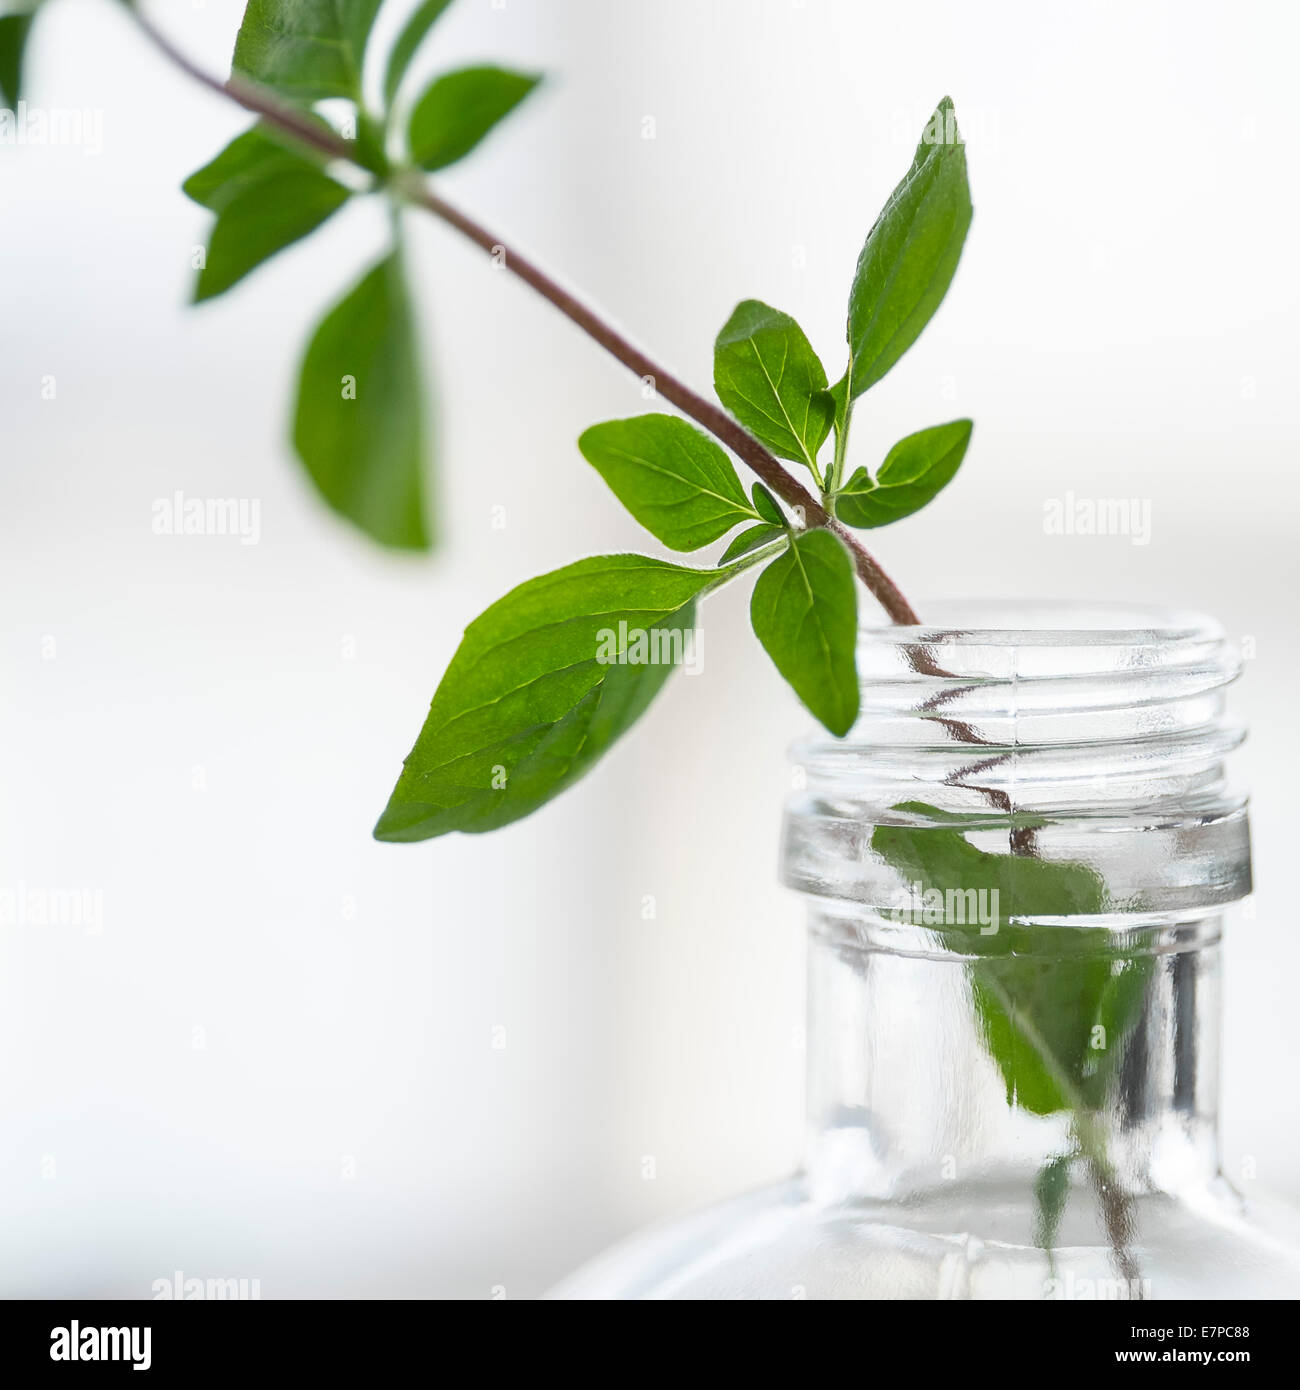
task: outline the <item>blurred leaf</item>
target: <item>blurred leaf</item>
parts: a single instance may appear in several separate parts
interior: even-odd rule
[[[322,172],[319,161],[286,145],[261,123],[235,139],[214,160],[191,176],[183,186],[187,196],[217,214],[195,293],[196,303],[224,292],[273,255],[313,231],[350,198],[349,190]]]
[[[399,255],[395,252],[372,269],[323,319],[309,345],[301,371],[294,431],[295,446],[312,479],[330,506],[380,543],[397,548],[427,550],[431,541],[425,518],[422,392],[409,298]]]
[[[11,109],[16,109],[21,93],[25,50],[34,16],[30,10],[0,16],[0,100]]]
[[[1035,1181],[1035,1196],[1038,1212],[1036,1238],[1040,1248],[1050,1253],[1055,1247],[1060,1221],[1070,1194],[1069,1174],[1074,1155],[1062,1154],[1049,1159],[1040,1169]]]
[[[753,629],[777,667],[810,711],[834,734],[843,737],[857,719],[860,695],[856,671],[857,603],[853,564],[845,548],[829,531],[818,529],[796,535],[788,549],[765,567],[754,588],[750,606]]]
[[[769,543],[785,536],[787,532],[783,526],[760,523],[739,533],[726,548],[719,560],[719,565],[724,565]]]
[[[388,157],[386,145],[387,138],[385,124],[365,110],[359,110],[356,114],[356,131],[350,154],[351,159],[361,167],[383,179],[391,172],[391,164]]]
[[[959,420],[913,433],[893,445],[874,480],[860,467],[836,496],[836,516],[851,527],[877,528],[911,515],[929,503],[954,476],[967,450],[973,427],[971,420]]]
[[[428,88],[412,111],[408,135],[411,158],[422,168],[433,172],[457,161],[470,152],[492,128],[518,105],[540,81],[539,77],[511,72],[494,66],[486,65],[466,68],[440,77]]]
[[[993,932],[980,934],[979,955],[968,968],[986,1045],[1002,1073],[1009,1103],[1038,1115],[1101,1106],[1128,1036],[1142,1008],[1152,957],[1123,954],[1105,928],[1046,926],[1022,919],[1095,916],[1109,909],[1103,881],[1085,864],[978,850],[957,830],[926,827],[877,826],[872,835],[871,848],[899,871],[907,885],[941,894],[944,908],[933,924],[981,931],[970,923],[969,894],[986,894],[986,904],[997,904]],[[925,813],[923,804],[907,803],[897,809]]]
[[[1002,1071],[1009,1103],[1040,1115],[1102,1106],[1131,1027],[1139,1015],[1151,968],[1151,957],[1117,957],[1108,947],[1107,932],[1082,930],[1087,942],[1069,943],[1081,953],[1057,960],[1040,954],[1056,946],[1060,928],[1038,928],[1038,957],[981,960],[971,967],[973,988],[989,1050]],[[1028,953],[1027,927],[1019,933]]]
[[[720,572],[689,569],[635,554],[591,557],[520,585],[470,624],[434,696],[427,719],[374,834],[383,841],[423,840],[452,831],[485,832],[527,816],[580,778],[639,716],[670,674],[693,615],[693,601]]]
[[[754,299],[740,302],[716,339],[714,359],[714,388],[726,409],[776,455],[815,468],[815,459],[831,427],[835,404],[826,389],[826,372],[799,325],[789,316]]]
[[[451,2],[451,0],[424,0],[413,13],[394,43],[389,55],[384,84],[385,105],[391,106],[403,79],[421,43],[429,31]]]
[[[849,302],[848,339],[850,351],[849,392],[855,398],[882,378],[917,338],[939,306],[955,273],[972,215],[964,144],[960,139],[951,100],[945,97],[929,121],[909,170],[884,207],[868,235],[857,264]]]
[[[332,97],[345,97],[360,103],[365,50],[381,0],[249,0],[237,38],[233,60],[234,73],[264,84],[292,100],[306,104]]]
[[[578,440],[579,448],[635,519],[672,550],[691,551],[713,542],[742,521],[759,519],[749,504],[731,462],[720,447],[682,419],[662,414],[652,414],[598,424],[587,429]]]

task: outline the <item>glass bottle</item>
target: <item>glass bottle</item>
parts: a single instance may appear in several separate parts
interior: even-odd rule
[[[1247,803],[1227,778],[1226,759],[1244,735],[1226,716],[1225,691],[1240,669],[1236,653],[1213,622],[1184,614],[1042,603],[948,605],[940,626],[864,629],[858,649],[863,713],[844,741],[820,733],[795,749],[797,789],[785,813],[782,878],[808,901],[808,1134],[804,1166],[791,1180],[637,1236],[586,1267],[554,1291],[558,1297],[694,1298],[1135,1299],[1300,1296],[1300,1222],[1289,1209],[1237,1193],[1220,1172],[1217,1125],[1220,941],[1228,908],[1251,891]]]

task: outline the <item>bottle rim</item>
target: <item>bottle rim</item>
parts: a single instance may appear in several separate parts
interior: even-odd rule
[[[862,696],[859,718],[842,740],[820,728],[790,749],[797,772],[785,816],[783,879],[790,886],[817,897],[883,907],[899,889],[897,877],[873,848],[879,827],[958,832],[982,849],[1003,852],[1030,836],[1042,858],[1086,864],[1106,881],[1111,912],[1190,912],[1236,900],[1249,891],[1250,863],[1246,799],[1228,778],[1228,757],[1245,735],[1227,712],[1227,688],[1242,671],[1241,653],[1215,620],[1187,611],[1132,604],[1020,600],[957,600],[927,607],[927,625],[863,626],[857,647]]]
[[[1225,640],[1224,628],[1214,619],[1194,611],[1154,605],[1107,600],[1080,601],[1043,598],[958,598],[938,600],[925,606],[927,620],[918,624],[884,624],[872,619],[859,625],[859,641],[871,645],[1016,646],[1036,647],[1151,646],[1189,642],[1212,642]]]

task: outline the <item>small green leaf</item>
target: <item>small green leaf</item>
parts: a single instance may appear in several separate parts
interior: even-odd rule
[[[29,10],[0,16],[0,100],[11,109],[16,109],[21,92],[25,51],[34,15]]]
[[[883,526],[908,516],[927,505],[954,476],[966,453],[973,427],[971,420],[959,420],[913,433],[893,445],[874,480],[860,467],[837,495],[836,515],[849,526],[866,529]]]
[[[816,456],[831,427],[835,404],[826,389],[826,372],[795,319],[754,299],[740,302],[716,339],[714,358],[714,387],[725,408],[775,454],[816,469]]]
[[[440,170],[464,157],[537,86],[541,77],[511,72],[492,65],[465,68],[438,78],[426,91],[412,111],[409,130],[409,149],[414,162],[428,171]]]
[[[273,255],[310,233],[347,201],[351,191],[323,173],[318,161],[281,142],[266,126],[259,124],[235,139],[214,160],[191,176],[182,187],[190,198],[217,214],[195,292],[196,303],[224,292]]]
[[[1059,1224],[1070,1194],[1069,1172],[1074,1155],[1062,1154],[1051,1158],[1040,1169],[1036,1177],[1034,1188],[1038,1214],[1036,1239],[1040,1247],[1051,1254],[1055,1246]]]
[[[761,518],[772,525],[786,528],[786,520],[776,500],[766,486],[760,482],[754,482],[751,492],[754,509]]]
[[[769,543],[786,536],[785,527],[761,523],[741,532],[732,540],[719,559],[719,565],[724,565]]]
[[[389,55],[384,84],[385,103],[391,106],[409,66],[425,36],[450,4],[450,0],[424,0],[413,13],[395,41]]]
[[[294,444],[312,479],[330,506],[380,543],[397,548],[426,550],[430,544],[424,506],[424,438],[421,382],[409,299],[399,255],[394,252],[370,271],[321,321],[309,346],[301,370],[294,428]]]
[[[387,178],[392,170],[386,147],[386,129],[382,121],[362,109],[356,113],[356,134],[351,140],[350,158],[362,168],[376,175],[382,180]]]
[[[857,599],[852,561],[843,546],[828,530],[816,529],[795,536],[788,550],[769,564],[757,580],[750,604],[753,629],[779,670],[811,712],[837,737],[846,734],[857,718],[860,694],[856,671]]]
[[[234,73],[268,86],[292,100],[307,104],[335,96],[361,100],[364,58],[368,40],[381,0],[249,0],[237,38],[233,60]]]
[[[718,570],[695,570],[637,555],[591,557],[522,584],[485,611],[468,628],[434,696],[428,716],[374,835],[384,841],[418,841],[454,831],[485,832],[526,816],[579,779],[638,717],[684,655],[685,631],[691,626],[694,599],[720,575]]]
[[[928,123],[907,174],[894,191],[868,235],[856,267],[848,312],[849,390],[854,399],[882,378],[917,338],[939,306],[955,273],[972,215],[964,145],[958,132],[951,99],[945,97]]]
[[[584,432],[578,442],[581,451],[639,523],[671,549],[690,552],[714,541],[741,521],[759,519],[749,505],[732,464],[720,447],[686,422],[674,416],[654,414],[596,424]]]

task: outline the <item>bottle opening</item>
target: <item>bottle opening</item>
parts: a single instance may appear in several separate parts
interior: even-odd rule
[[[842,741],[820,731],[794,747],[794,791],[785,813],[784,882],[804,893],[895,914],[924,912],[929,889],[999,893],[1004,916],[1033,921],[1113,918],[1118,915],[1186,913],[1234,901],[1251,891],[1247,799],[1229,782],[1227,758],[1245,733],[1227,714],[1227,689],[1242,669],[1239,654],[1216,622],[1198,615],[1126,605],[963,601],[934,605],[927,626],[863,627],[857,652],[863,695],[860,719]]]

